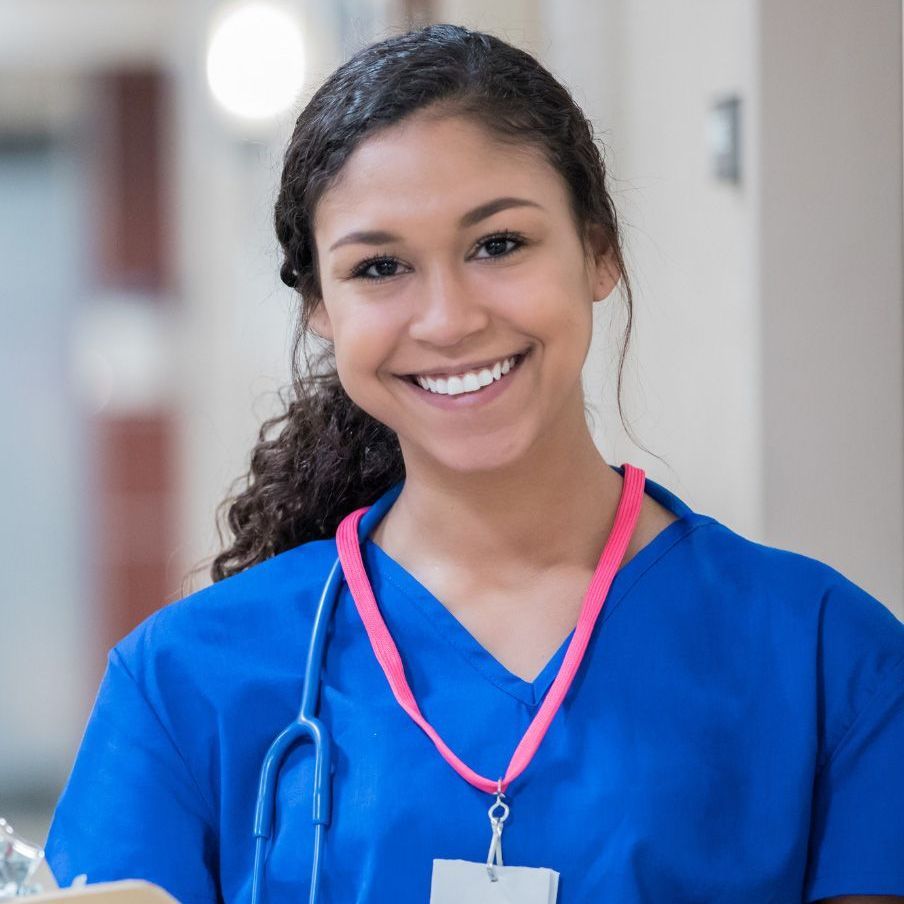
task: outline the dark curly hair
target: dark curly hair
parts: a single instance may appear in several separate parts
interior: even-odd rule
[[[326,79],[299,115],[287,149],[275,209],[275,229],[282,251],[281,280],[299,293],[300,304],[292,351],[292,384],[280,399],[284,412],[263,422],[240,493],[227,497],[217,509],[217,532],[224,507],[228,507],[227,523],[235,540],[212,560],[211,577],[216,582],[308,540],[332,537],[344,514],[370,502],[404,476],[404,464],[396,434],[355,405],[339,382],[332,345],[310,336],[310,314],[322,298],[312,223],[317,202],[334,183],[348,157],[364,139],[424,108],[472,118],[504,142],[538,148],[568,183],[573,219],[585,242],[593,225],[601,227],[619,265],[627,312],[618,368],[618,410],[624,425],[621,402],[622,372],[631,332],[633,303],[616,211],[606,185],[606,168],[590,123],[565,87],[531,55],[492,35],[450,24],[435,24],[382,40],[359,51]]]

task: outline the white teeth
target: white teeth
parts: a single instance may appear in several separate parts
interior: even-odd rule
[[[462,393],[475,392],[499,379],[511,370],[515,362],[515,356],[495,363],[491,368],[483,368],[478,372],[470,371],[466,373],[445,378],[441,377],[437,378],[417,376],[416,381],[421,388],[439,394],[457,395]]]

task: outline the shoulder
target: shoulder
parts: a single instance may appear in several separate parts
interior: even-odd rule
[[[163,607],[117,643],[111,651],[106,687],[129,687],[128,696],[108,694],[103,699],[106,719],[138,700],[153,717],[151,721],[173,744],[210,801],[218,797],[219,752],[226,747],[256,750],[289,716],[296,704],[314,614],[323,584],[336,555],[334,539],[305,543]]]
[[[309,542],[282,553],[165,606],[149,617],[115,645],[111,655],[120,661],[153,706],[174,708],[194,690],[194,701],[208,701],[218,707],[217,698],[227,698],[240,683],[256,673],[272,673],[295,667],[305,651],[316,605],[324,581],[337,553],[333,539]]]
[[[904,692],[904,623],[885,604],[832,565],[801,553],[752,541],[712,519],[706,519],[685,538],[689,569],[695,576],[690,583],[703,602],[699,616],[718,628],[710,633],[721,640],[741,662],[755,663],[763,682],[778,682],[782,693],[810,708],[818,730],[822,756],[826,756],[859,716],[885,695]]]
[[[203,588],[175,602],[169,603],[146,619],[116,645],[116,649],[128,662],[149,645],[207,644],[235,640],[239,634],[249,641],[260,635],[270,636],[288,623],[309,618],[313,613],[312,595],[319,590],[336,555],[335,542],[331,539],[306,543],[281,553],[232,576]]]
[[[696,526],[685,538],[689,565],[693,567],[695,582],[729,602],[735,600],[753,606],[758,617],[778,616],[810,622],[824,634],[845,634],[855,638],[876,640],[890,636],[893,644],[900,643],[904,633],[904,625],[887,606],[831,564],[805,554],[755,541],[744,536],[712,518],[702,516]]]

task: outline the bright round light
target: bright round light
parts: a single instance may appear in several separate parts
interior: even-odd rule
[[[298,21],[276,4],[264,2],[242,2],[231,6],[218,18],[211,30],[208,47],[206,68],[208,82],[213,96],[228,112],[243,119],[262,120],[274,117],[290,108],[301,91],[304,80],[304,41]]]

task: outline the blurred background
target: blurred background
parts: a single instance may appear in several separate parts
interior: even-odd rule
[[[0,711],[0,814],[40,844],[75,752],[110,645],[152,611],[208,583],[208,570],[190,571],[219,550],[214,513],[235,478],[246,472],[261,420],[278,409],[276,393],[288,380],[294,295],[280,283],[271,217],[282,153],[298,111],[328,72],[366,43],[430,22],[449,21],[490,31],[534,53],[571,88],[604,145],[636,294],[635,329],[625,377],[625,412],[636,435],[661,461],[636,447],[621,428],[614,400],[618,312],[604,305],[585,372],[595,432],[607,461],[635,463],[688,502],[750,538],[827,560],[904,618],[904,326],[902,314],[902,19],[900,0],[413,0],[248,0],[1,0],[0,7],[0,471],[6,484],[0,530],[3,690]]]

